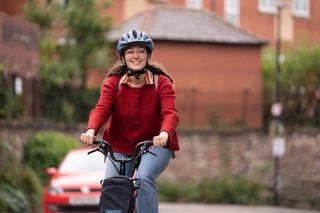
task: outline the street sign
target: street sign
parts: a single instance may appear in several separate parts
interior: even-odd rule
[[[285,153],[285,138],[283,137],[275,137],[274,139],[273,137],[272,144],[272,151],[273,157],[283,157]]]

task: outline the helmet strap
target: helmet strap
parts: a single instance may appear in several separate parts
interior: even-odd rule
[[[144,68],[140,70],[131,71],[133,70],[128,69],[128,76],[135,76],[135,77],[138,81],[140,79],[140,75],[144,74],[146,71],[146,69]]]
[[[138,80],[140,79],[140,75],[144,74],[146,71],[146,69],[148,65],[148,62],[145,66],[145,67],[139,70],[134,70],[134,71],[128,68],[127,64],[124,58],[121,58],[122,61],[124,66],[127,68],[128,72],[128,74],[126,74],[130,77],[131,76],[136,76],[134,77]],[[149,61],[149,58],[148,59]]]

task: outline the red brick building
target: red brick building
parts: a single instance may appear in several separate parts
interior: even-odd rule
[[[19,96],[26,110],[24,117],[32,119],[39,114],[39,94],[38,96],[39,88],[39,44],[40,34],[37,27],[21,18],[11,16],[0,12],[0,63],[3,68],[0,77],[4,79],[6,91],[9,92],[14,96]],[[16,14],[16,9],[12,9],[12,8],[8,8],[8,14]]]
[[[204,10],[213,12],[218,16],[243,29],[254,34],[260,38],[269,41],[270,45],[274,45],[276,38],[276,25],[277,3],[280,2],[286,3],[281,12],[282,37],[283,41],[291,43],[296,43],[308,41],[311,43],[316,43],[320,42],[320,29],[318,26],[320,22],[320,5],[318,0],[137,0],[133,1],[129,0],[111,0],[111,7],[107,12],[111,12],[114,18],[114,23],[117,24],[128,18],[129,18],[142,11],[160,5],[167,5]]]

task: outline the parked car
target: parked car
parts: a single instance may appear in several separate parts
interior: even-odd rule
[[[98,208],[100,192],[101,187],[100,182],[104,177],[105,168],[104,157],[101,153],[97,152],[88,155],[87,153],[92,149],[86,148],[80,148],[82,149],[71,150],[66,156],[58,168],[48,168],[46,171],[51,177],[49,184],[45,187],[43,195],[43,207],[45,213],[70,212],[98,212]]]

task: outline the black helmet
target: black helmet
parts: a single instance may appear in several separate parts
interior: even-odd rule
[[[152,39],[144,32],[142,32],[138,30],[132,30],[128,32],[123,34],[119,40],[117,44],[117,50],[120,56],[129,45],[134,44],[138,44],[142,45],[146,47],[148,51],[152,52],[154,47]]]

